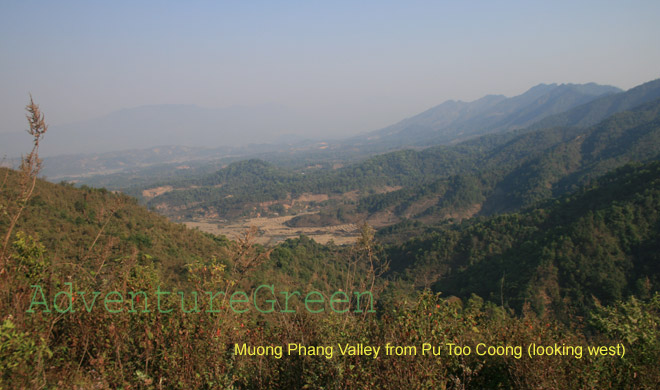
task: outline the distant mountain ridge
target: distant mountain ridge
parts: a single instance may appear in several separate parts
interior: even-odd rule
[[[67,125],[51,126],[51,136],[42,146],[41,155],[48,157],[75,154],[102,153],[151,148],[164,145],[215,148],[281,141],[282,136],[313,128],[305,118],[285,107],[273,104],[249,107],[207,108],[194,105],[176,104],[148,105],[116,111],[101,117]],[[517,96],[509,98],[501,95],[489,95],[470,103],[451,100],[391,126],[337,143],[361,146],[360,153],[379,153],[403,146],[425,146],[456,142],[477,135],[525,127],[545,117],[565,111],[602,96],[621,92],[618,88],[590,83],[581,85],[571,84],[540,84]],[[17,157],[16,150],[29,150],[29,137],[19,133],[0,133],[0,154],[12,158]]]
[[[382,129],[354,138],[353,141],[377,143],[393,147],[410,146],[423,146],[454,143],[472,137],[497,132],[527,127],[549,116],[563,112],[601,97],[622,92],[619,88],[590,83],[586,84],[539,84],[520,95],[509,98],[501,95],[489,95],[472,102],[466,102],[450,100],[414,116]]]
[[[593,125],[616,113],[631,109],[640,105],[660,98],[660,79],[656,79],[632,88],[625,92],[604,96],[564,112],[549,116],[531,126],[530,129],[538,129],[554,127],[564,127],[569,126],[584,127]]]
[[[42,155],[48,157],[44,174],[51,178],[73,180],[92,175],[133,172],[139,175],[140,168],[163,165],[161,171],[168,168],[164,164],[180,163],[202,165],[204,160],[226,163],[246,158],[261,158],[277,163],[282,159],[300,167],[321,162],[331,166],[337,163],[355,162],[374,155],[404,148],[423,148],[436,145],[453,144],[485,134],[501,133],[515,129],[538,129],[550,127],[583,126],[593,125],[613,114],[660,97],[660,80],[655,80],[623,92],[614,87],[595,84],[540,84],[517,96],[487,95],[473,102],[451,100],[380,130],[338,141],[305,140],[291,135],[292,128],[281,127],[283,122],[295,123],[291,112],[278,106],[240,107],[213,109],[190,105],[155,105],[117,111],[101,118],[65,128],[53,127],[49,139],[42,146]],[[11,152],[29,149],[29,138],[23,133],[0,134],[0,156],[12,157]],[[63,156],[60,152],[82,147],[87,149],[86,155]],[[221,145],[242,144],[242,147]],[[269,126],[273,131],[263,133]],[[20,139],[23,147],[16,147]]]

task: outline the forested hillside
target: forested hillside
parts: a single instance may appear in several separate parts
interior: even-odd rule
[[[21,218],[16,225],[16,229],[33,238],[49,252],[53,262],[67,262],[79,265],[99,262],[96,269],[89,269],[97,272],[101,270],[100,259],[115,265],[131,262],[154,264],[165,279],[178,278],[184,271],[187,263],[221,253],[227,245],[226,240],[190,230],[181,225],[176,225],[138,205],[136,200],[125,195],[112,193],[102,189],[86,188],[78,189],[66,184],[58,185],[39,180]],[[15,198],[20,187],[20,174],[3,168],[0,173],[4,179],[5,188],[0,195],[3,204],[8,204]],[[7,221],[3,220],[0,225],[5,230]]]
[[[402,244],[393,244],[389,249],[394,275],[401,275],[419,287],[432,287],[437,291],[466,298],[475,294],[501,304],[521,309],[526,302],[539,312],[549,311],[563,318],[572,313],[584,314],[598,303],[611,304],[630,295],[646,298],[660,289],[660,259],[658,255],[660,231],[660,162],[645,164],[628,165],[602,177],[593,184],[573,194],[539,204],[520,213],[473,219],[462,224],[442,227],[401,227],[396,234],[405,236],[407,230],[416,231],[417,237]]]

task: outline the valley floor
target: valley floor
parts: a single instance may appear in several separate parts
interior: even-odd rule
[[[346,224],[324,227],[289,227],[284,223],[296,216],[284,216],[282,217],[261,217],[244,219],[239,221],[224,223],[220,221],[208,220],[201,220],[184,222],[186,226],[217,235],[224,235],[228,238],[233,239],[239,236],[248,229],[255,226],[259,231],[259,235],[256,241],[260,244],[275,244],[290,238],[295,238],[301,235],[305,235],[313,239],[318,243],[325,244],[331,241],[338,245],[353,244],[358,234],[357,224]]]

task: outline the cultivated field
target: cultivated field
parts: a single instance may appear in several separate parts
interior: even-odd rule
[[[295,216],[285,216],[269,218],[267,217],[251,218],[234,222],[224,222],[209,220],[205,220],[184,222],[188,227],[197,228],[202,231],[218,235],[224,235],[231,239],[234,239],[253,226],[257,227],[259,232],[257,242],[261,244],[272,244],[302,235],[305,235],[320,243],[325,244],[332,240],[336,245],[353,244],[357,236],[357,226],[354,224],[347,224],[325,227],[298,227],[294,228],[286,226],[284,223]]]

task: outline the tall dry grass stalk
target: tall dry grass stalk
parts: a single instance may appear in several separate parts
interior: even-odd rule
[[[39,146],[41,141],[48,128],[45,122],[45,117],[38,105],[34,103],[32,96],[30,94],[30,101],[26,108],[27,113],[26,115],[29,125],[27,131],[33,138],[33,147],[30,153],[26,156],[22,158],[19,170],[20,177],[17,190],[13,195],[8,197],[7,204],[2,205],[2,213],[9,218],[9,224],[4,236],[0,253],[0,275],[5,274],[8,257],[7,251],[12,233],[18,221],[34,191],[36,185],[37,177],[42,165],[42,161],[38,156]],[[0,191],[7,191],[6,184],[4,180],[4,185],[0,187]]]

